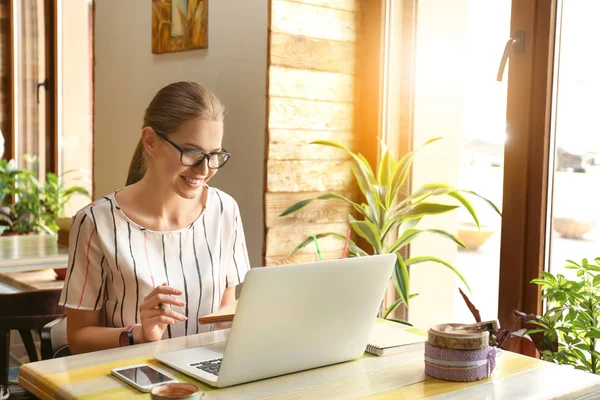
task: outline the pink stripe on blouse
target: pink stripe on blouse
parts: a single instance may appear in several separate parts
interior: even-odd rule
[[[88,241],[86,253],[86,273],[84,281],[80,299],[79,303],[77,308],[79,309],[81,305],[85,291],[88,279],[89,271],[90,259],[89,254],[90,252],[91,242],[95,232],[95,228],[90,235],[90,237]]]

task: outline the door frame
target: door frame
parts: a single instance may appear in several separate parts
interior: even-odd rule
[[[45,35],[46,65],[45,75],[50,81],[49,87],[45,90],[46,102],[46,132],[46,171],[55,173],[59,172],[58,102],[58,14],[59,10],[58,5],[58,0],[44,0],[45,14]]]
[[[4,153],[3,158],[9,160],[14,158],[14,100],[15,85],[14,78],[14,56],[15,52],[14,45],[14,40],[15,34],[13,21],[14,9],[14,5],[12,0],[1,0],[3,7],[6,7],[8,14],[8,19],[9,43],[4,50],[3,57],[7,57],[5,64],[7,67],[8,81],[8,85],[3,88],[3,97],[9,100],[8,107],[4,110],[8,113],[2,117],[3,121],[2,132],[4,136]]]
[[[539,286],[529,282],[539,276],[546,266],[546,233],[550,225],[548,208],[549,173],[550,169],[552,90],[556,27],[557,0],[512,0],[511,31],[513,35],[520,30],[525,32],[525,48],[521,54],[513,52],[510,57],[508,76],[508,91],[507,114],[508,139],[505,148],[503,208],[500,267],[498,314],[501,325],[506,328],[512,326],[514,320],[513,311],[517,310],[538,315],[542,314],[541,293]],[[508,343],[507,349],[531,356],[537,356],[536,348],[530,343],[521,340]],[[519,320],[514,329],[522,328]]]

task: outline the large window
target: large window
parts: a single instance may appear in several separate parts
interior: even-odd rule
[[[471,285],[471,297],[485,319],[499,318],[503,325],[512,325],[514,309],[539,314],[541,310],[539,287],[530,283],[544,267],[547,229],[548,167],[551,156],[550,145],[552,65],[555,33],[555,1],[529,2],[514,0],[483,2],[476,0],[384,0],[372,2],[385,5],[386,62],[392,63],[400,56],[403,61],[383,70],[388,76],[401,75],[410,63],[414,64],[412,76],[403,76],[394,87],[383,87],[384,97],[391,92],[410,93],[410,101],[398,101],[385,119],[399,125],[398,129],[382,132],[381,136],[402,153],[418,147],[429,139],[441,136],[445,139],[426,148],[416,159],[412,176],[412,191],[429,182],[443,182],[462,189],[473,190],[490,199],[503,211],[500,219],[484,202],[474,201],[482,227],[480,232],[471,222],[468,213],[464,212],[424,218],[419,228],[440,228],[455,234],[469,246],[469,250],[461,250],[453,243],[442,238],[421,236],[410,245],[410,256],[434,256],[453,263]],[[460,280],[445,267],[435,264],[422,264],[410,268],[411,292],[420,294],[409,304],[408,319],[423,328],[440,322],[473,320],[458,291]],[[568,53],[567,43],[563,41],[560,51],[574,59],[560,67],[558,82],[564,93],[562,103],[559,89],[556,141],[573,147],[582,143],[590,124],[585,122],[594,100],[586,102],[581,93],[593,94],[594,82],[589,72],[598,58],[582,47],[579,56]],[[562,167],[570,186],[558,193],[561,179],[557,174],[554,213],[572,209],[559,203],[573,199],[574,175],[581,175],[579,181],[588,181],[583,175],[593,177],[593,140],[588,140],[581,161]],[[583,43],[579,33],[592,31],[570,26],[570,43]],[[585,0],[569,2],[572,21],[580,21],[574,9],[584,7]],[[415,23],[407,25],[407,11],[418,6]],[[562,130],[568,129],[570,134],[561,141],[561,103],[563,118]],[[592,212],[583,211],[593,227]],[[577,140],[573,140],[572,127],[579,129]],[[555,160],[566,160],[560,150]],[[567,129],[565,123],[570,114],[572,122]],[[403,8],[396,15],[392,12],[395,7]],[[595,234],[591,231],[586,238],[593,239]],[[408,48],[411,52],[410,57],[404,56]],[[575,94],[579,104],[570,98]]]
[[[0,60],[3,66],[0,86],[2,105],[0,116],[1,128],[5,144],[3,158],[14,159],[19,167],[33,170],[42,180],[47,172],[54,172],[61,176],[66,184],[74,183],[92,189],[92,107],[93,35],[92,22],[93,5],[91,0],[12,0],[3,2],[0,8],[0,17],[5,24],[0,32]],[[88,201],[84,198],[74,199],[67,211],[69,215]]]
[[[13,101],[14,105],[12,139],[13,146],[12,153],[19,167],[33,170],[42,178],[47,171],[56,171],[56,163],[54,151],[54,109],[55,102],[52,95],[51,85],[56,85],[53,76],[53,15],[52,2],[43,0],[13,1],[12,15],[13,37]]]

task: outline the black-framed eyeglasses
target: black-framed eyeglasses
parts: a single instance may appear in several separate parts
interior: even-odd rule
[[[203,162],[206,157],[208,168],[213,169],[218,169],[224,166],[231,156],[232,155],[223,149],[223,151],[217,152],[207,153],[199,149],[193,148],[183,148],[172,141],[163,133],[153,128],[157,135],[169,143],[180,152],[180,160],[181,164],[187,167],[197,167]]]

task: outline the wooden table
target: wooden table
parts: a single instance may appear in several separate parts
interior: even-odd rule
[[[33,235],[29,236],[10,236],[0,237],[0,273],[37,270],[49,268],[66,268],[68,259],[68,247],[57,243],[57,236],[53,235]]]
[[[18,292],[38,290],[47,290],[49,289],[62,290],[64,284],[64,280],[56,280],[56,274],[53,269],[45,269],[43,270],[18,272],[0,273],[0,285],[5,285],[14,289],[13,291],[7,291],[10,292]],[[0,293],[8,293],[5,291],[0,288]]]
[[[30,330],[39,331],[44,325],[57,318],[65,311],[57,305],[64,282],[56,279],[56,275],[53,269],[46,269],[37,271],[13,272],[0,274],[0,307],[2,308],[0,322],[0,384],[10,388],[13,392],[15,388],[8,384],[10,343],[12,330],[19,331],[27,352],[29,359],[37,360],[38,356]]]
[[[149,394],[139,392],[109,374],[112,368],[139,363],[147,363],[173,376],[179,381],[192,382],[204,391],[204,399],[239,399],[262,398],[293,399],[359,398],[378,399],[420,399],[425,398],[448,399],[549,399],[600,398],[600,376],[591,374],[512,353],[504,352],[498,359],[498,365],[493,378],[473,383],[446,382],[428,377],[424,372],[423,350],[414,350],[403,354],[381,357],[366,355],[358,360],[222,389],[214,389],[190,378],[155,361],[150,355],[175,350],[226,341],[229,330],[224,330],[168,340],[29,364],[20,367],[19,384],[42,399],[76,398],[89,399],[110,399],[150,398]]]

